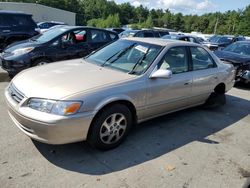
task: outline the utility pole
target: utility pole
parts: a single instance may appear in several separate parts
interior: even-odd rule
[[[219,18],[217,17],[214,29],[214,34],[216,34],[218,24],[219,20]]]

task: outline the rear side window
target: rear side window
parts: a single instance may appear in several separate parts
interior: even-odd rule
[[[26,16],[24,16],[14,15],[10,17],[11,21],[13,24],[13,25],[22,26],[34,26],[35,24],[31,18],[32,17]]]
[[[190,47],[192,57],[193,69],[194,70],[200,70],[212,68],[216,67],[216,65],[214,61],[207,51],[200,47]]]
[[[161,61],[158,66],[158,69],[166,69],[171,70],[173,74],[176,74],[186,72],[188,71],[188,63],[187,52],[185,47],[173,47],[168,50],[164,57]]]
[[[154,36],[153,32],[146,32],[148,31],[144,32],[144,37],[147,37],[145,38],[150,37],[154,37]]]
[[[136,32],[135,37],[144,37],[144,33],[141,31],[137,33]]]
[[[159,31],[159,33],[161,37],[167,35],[169,35],[169,32],[167,31]]]
[[[106,32],[99,30],[91,30],[91,38],[92,42],[103,42],[108,41],[108,39],[106,33]]]
[[[115,34],[111,33],[109,33],[110,38],[113,40],[115,40],[117,37]]]
[[[160,38],[161,37],[159,32],[158,31],[154,31],[155,36],[156,38]]]
[[[11,25],[8,23],[8,17],[5,16],[7,15],[0,15],[0,27],[6,27]]]

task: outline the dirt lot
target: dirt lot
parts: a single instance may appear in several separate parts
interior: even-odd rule
[[[193,108],[152,120],[142,124],[135,128],[126,141],[118,148],[111,151],[103,152],[92,149],[85,143],[79,143],[57,146],[46,145],[33,141],[23,134],[13,123],[8,116],[3,95],[4,89],[8,83],[7,74],[0,70],[0,166],[0,187],[71,187],[109,187],[113,188],[124,187],[148,187],[201,188],[205,187],[212,188],[233,188],[242,187],[250,176],[250,88],[245,87],[233,88],[227,95],[227,105],[213,110],[206,110],[199,108]]]

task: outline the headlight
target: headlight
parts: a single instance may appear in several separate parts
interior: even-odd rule
[[[26,47],[28,48],[23,48],[14,50],[12,53],[14,56],[17,56],[25,54],[30,52],[35,48],[33,47]]]
[[[27,106],[33,109],[43,112],[59,115],[71,115],[77,113],[80,108],[82,104],[82,102],[78,101],[63,101],[49,100],[45,99],[31,98],[28,102]]]

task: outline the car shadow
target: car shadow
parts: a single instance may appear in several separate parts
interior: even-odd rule
[[[0,82],[10,82],[11,80],[7,72],[0,72]]]
[[[57,166],[68,170],[86,174],[101,175],[123,170],[146,162],[166,154],[170,152],[194,141],[202,142],[206,144],[220,144],[219,141],[207,139],[207,137],[229,126],[242,119],[250,114],[250,101],[231,96],[227,96],[227,105],[211,110],[205,110],[199,107],[189,109],[167,115],[148,121],[137,126],[120,146],[110,151],[100,151],[91,148],[86,142],[62,145],[50,145],[44,144],[34,141],[34,144],[39,151],[48,161]]]

